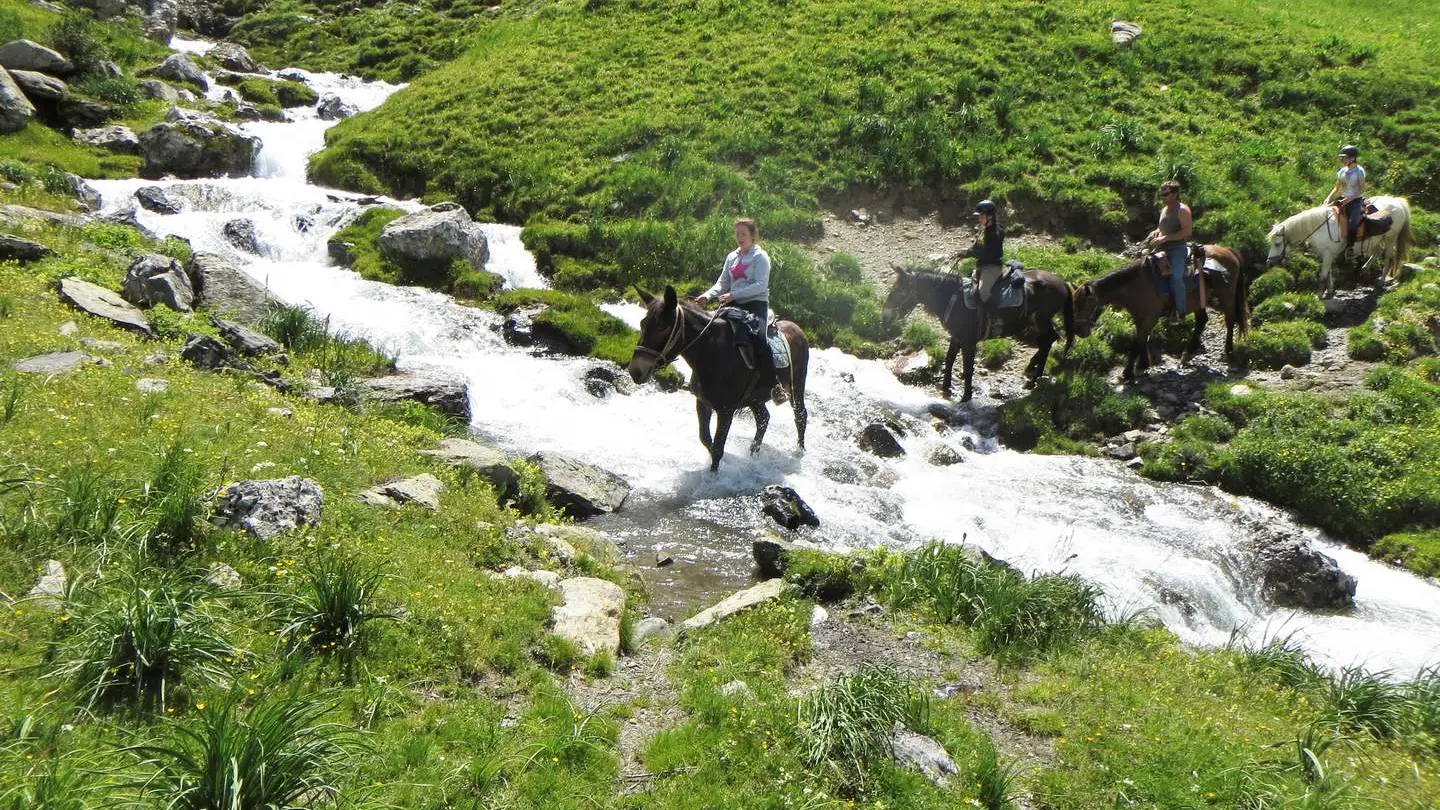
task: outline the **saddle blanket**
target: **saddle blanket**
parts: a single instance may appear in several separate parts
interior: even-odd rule
[[[1009,309],[1023,306],[1025,302],[1025,278],[1017,272],[1002,277],[997,283],[996,288],[992,293],[997,307],[1001,309]],[[966,308],[975,310],[979,303],[978,291],[974,280],[963,276],[960,281]]]
[[[790,353],[788,343],[778,329],[776,322],[772,317],[765,331],[765,338],[774,359],[774,367],[777,369],[790,367]],[[718,311],[717,316],[731,321],[737,326],[747,330],[753,335],[759,335],[761,326],[759,319],[748,311],[735,307],[723,307]]]
[[[1206,257],[1204,264],[1204,271],[1207,276],[1207,285],[1228,283],[1228,270],[1212,258]],[[1165,297],[1170,294],[1170,281],[1169,277],[1160,276],[1157,272],[1152,274],[1157,295]],[[1199,282],[1199,274],[1195,272],[1186,272],[1185,283],[1187,293],[1193,291],[1198,292]],[[1193,270],[1193,264],[1189,269]]]

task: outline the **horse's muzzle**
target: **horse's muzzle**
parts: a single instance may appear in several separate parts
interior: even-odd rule
[[[1266,268],[1273,268],[1282,262],[1282,256],[1267,256],[1266,263]]]
[[[628,368],[629,373],[633,381],[638,385],[642,385],[649,381],[654,375],[656,371],[656,363],[652,360],[644,359],[637,356],[632,358]]]

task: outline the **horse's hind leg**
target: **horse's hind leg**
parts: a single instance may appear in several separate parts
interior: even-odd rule
[[[713,411],[709,406],[697,398],[696,403],[696,408],[699,433],[699,437],[703,445],[708,451],[712,449],[713,442],[711,436],[710,421]]]
[[[1190,358],[1203,353],[1202,341],[1203,333],[1208,321],[1208,311],[1203,307],[1196,312],[1195,325],[1190,339],[1180,361],[1185,362]]]
[[[717,472],[720,461],[724,454],[724,451],[734,414],[734,410],[718,410],[716,424],[714,440],[710,449],[712,461],[711,472]]]
[[[960,349],[960,340],[952,336],[946,354],[942,382],[942,397],[947,400],[951,398],[953,393],[952,380],[955,359]],[[966,400],[969,398],[967,393]]]
[[[750,408],[755,421],[755,434],[749,449],[752,456],[759,451],[770,421],[770,414],[768,408],[764,402],[750,404]]]
[[[803,452],[805,448],[805,436],[808,423],[808,411],[805,404],[805,390],[803,384],[795,386],[791,394],[791,403],[796,427],[798,448]]]

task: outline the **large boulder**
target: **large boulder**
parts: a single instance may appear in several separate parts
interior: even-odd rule
[[[785,591],[786,585],[784,579],[772,579],[750,588],[733,594],[715,605],[704,610],[682,623],[680,630],[683,633],[709,626],[739,612],[778,598]]]
[[[563,596],[563,603],[552,609],[553,633],[575,645],[578,650],[588,656],[603,652],[618,654],[620,642],[620,623],[625,605],[625,591],[613,582],[591,577],[578,577],[561,581],[559,585]]]
[[[266,539],[305,527],[318,525],[323,507],[323,491],[314,480],[291,476],[283,479],[242,481],[228,485],[219,492],[212,519],[218,526],[236,527],[259,539]]]
[[[334,93],[326,93],[317,104],[317,115],[323,120],[340,120],[355,115],[359,108],[346,102]]]
[[[233,321],[212,317],[211,321],[225,341],[240,354],[250,356],[274,355],[282,351],[281,345],[270,337]]]
[[[257,233],[254,221],[248,218],[237,218],[226,221],[222,228],[222,234],[230,244],[239,249],[256,255],[261,252]]]
[[[431,407],[442,413],[462,419],[468,423],[470,418],[469,392],[464,380],[419,374],[398,374],[385,377],[363,379],[360,383],[368,397],[381,402],[416,401]]]
[[[209,91],[209,83],[204,74],[188,55],[181,53],[175,53],[166,58],[161,64],[141,71],[140,75],[153,77],[192,85],[203,91]]]
[[[423,282],[447,281],[451,264],[457,259],[466,259],[475,270],[482,270],[488,256],[488,246],[484,233],[463,208],[452,203],[442,203],[427,210],[404,216],[390,222],[382,229],[379,239],[379,248],[384,256],[397,264],[408,278]]]
[[[247,323],[257,323],[276,299],[260,284],[223,257],[213,253],[195,252],[186,266],[196,293],[196,305],[231,315],[238,320]]]
[[[180,102],[182,98],[181,94],[172,86],[157,79],[144,79],[139,82],[141,91],[147,98],[160,100],[173,105]]]
[[[15,362],[12,367],[17,372],[50,375],[65,374],[87,365],[97,362],[97,358],[80,351],[53,353],[26,358]]]
[[[21,70],[12,70],[8,72],[11,78],[24,94],[33,102],[57,102],[66,95],[68,88],[65,82],[59,78],[35,71]]]
[[[140,148],[139,139],[131,129],[123,125],[113,125],[75,131],[74,138],[78,143],[98,147],[117,154],[130,155],[138,155]]]
[[[153,334],[149,321],[142,311],[112,291],[75,277],[67,277],[58,281],[58,293],[61,300],[87,313],[107,320],[116,326],[134,331],[148,337]]]
[[[620,509],[631,491],[629,485],[617,475],[569,457],[549,452],[538,452],[527,459],[539,468],[546,481],[547,499],[574,519],[581,520]]]
[[[55,117],[61,127],[72,130],[77,129],[98,127],[117,116],[116,108],[96,100],[70,95],[61,99],[55,106]]]
[[[22,70],[39,72],[61,77],[70,75],[75,69],[73,63],[56,51],[29,40],[22,39],[12,41],[0,46],[0,66],[8,70]]]
[[[187,179],[223,176],[247,176],[261,147],[259,139],[241,132],[215,119],[196,116],[187,116],[178,120],[158,123],[139,136],[142,165],[140,171],[142,178],[157,179],[168,174]]]
[[[159,254],[145,254],[136,258],[128,267],[122,289],[122,298],[138,306],[145,307],[162,304],[176,311],[188,312],[193,309],[194,293],[189,277],[178,260]]]
[[[206,54],[224,69],[244,73],[256,73],[264,71],[243,46],[232,42],[219,42]]]
[[[1253,576],[1259,579],[1262,597],[1275,606],[1317,610],[1335,610],[1353,607],[1357,580],[1342,570],[1335,559],[1321,552],[1306,540],[1268,527],[1260,527],[1250,538],[1253,542],[1250,562]]]
[[[24,128],[35,115],[36,109],[7,71],[0,69],[0,133],[14,132]]]
[[[50,256],[55,255],[55,251],[40,243],[25,239],[6,233],[0,233],[0,260],[11,260],[23,263],[35,261]]]
[[[512,500],[518,495],[518,477],[505,454],[499,450],[473,441],[456,438],[443,439],[438,448],[419,452],[444,460],[450,464],[472,470],[491,485],[501,503]]]
[[[139,205],[147,210],[164,215],[172,215],[180,213],[183,209],[183,204],[180,198],[172,195],[160,186],[143,186],[136,190],[134,195]]]

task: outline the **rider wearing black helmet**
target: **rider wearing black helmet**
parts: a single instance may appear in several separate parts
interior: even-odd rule
[[[1341,160],[1341,167],[1338,171],[1335,185],[1324,201],[1324,205],[1330,205],[1333,199],[1340,208],[1346,223],[1346,248],[1349,252],[1353,247],[1358,231],[1363,219],[1363,200],[1365,192],[1365,170],[1357,164],[1358,148],[1353,145],[1346,145],[1339,150],[1338,156]]]
[[[982,337],[993,309],[989,303],[991,292],[1002,274],[1003,234],[997,220],[997,204],[987,198],[976,205],[974,213],[981,229],[981,237],[969,248],[956,254],[957,259],[974,257],[977,263],[974,277],[977,281],[978,292],[987,317],[982,320]]]

